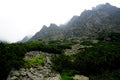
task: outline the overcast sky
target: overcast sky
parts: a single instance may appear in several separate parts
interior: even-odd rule
[[[90,9],[98,4],[100,4],[108,2],[113,5],[119,7],[120,7],[120,0],[0,0],[0,40],[4,40],[8,41],[13,42],[20,40],[25,36],[28,35],[32,35],[34,34],[41,29],[42,26],[45,25],[49,26],[50,23],[54,23],[57,24],[57,25],[66,23],[73,15],[80,15],[80,13],[86,9]]]

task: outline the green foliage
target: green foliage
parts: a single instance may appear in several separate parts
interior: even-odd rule
[[[59,49],[71,49],[71,47],[72,43],[70,41],[66,40],[52,40],[54,41],[50,41],[47,43],[51,46],[55,46]]]
[[[7,75],[9,74],[9,71],[13,68],[18,69],[23,66],[21,65],[24,64],[24,60],[23,59],[24,55],[26,52],[26,51],[22,44],[14,44],[0,43],[0,76],[1,80],[5,80]]]
[[[99,38],[102,40],[99,42],[94,44],[90,41],[87,40],[82,42],[81,44],[84,45],[92,45],[92,47],[86,48],[84,48],[84,50],[77,54],[71,56],[63,55],[64,49],[71,49],[72,42],[69,40],[63,40],[43,42],[42,40],[26,42],[24,43],[16,43],[10,44],[4,43],[0,43],[0,80],[5,80],[9,72],[12,68],[18,69],[23,66],[25,62],[29,63],[27,65],[29,66],[40,65],[38,64],[43,65],[43,60],[44,56],[43,55],[37,56],[39,57],[34,57],[31,59],[24,61],[23,57],[27,51],[32,51],[36,50],[55,54],[52,58],[52,66],[55,70],[60,72],[62,74],[63,80],[71,80],[69,73],[70,72],[65,71],[63,70],[75,70],[82,74],[88,75],[89,76],[93,78],[90,78],[94,80],[102,76],[104,77],[108,76],[106,72],[108,71],[111,76],[115,79],[117,80],[118,79],[113,77],[118,76],[119,78],[119,75],[115,75],[115,71],[119,70],[117,73],[119,74],[120,72],[120,64],[119,66],[120,58],[120,33],[115,33],[111,32],[113,33],[107,34],[107,38],[106,36],[104,37],[103,35],[105,34],[102,34],[103,38]],[[66,74],[65,72],[66,72],[68,73]],[[107,39],[109,38],[110,40]],[[102,80],[102,78],[100,79]],[[70,73],[71,75],[71,72]]]
[[[97,74],[104,72],[106,70],[112,70],[116,69],[120,67],[119,63],[120,59],[119,60],[120,54],[120,45],[119,47],[120,43],[118,42],[102,42],[95,44],[93,47],[87,48],[82,52],[76,55],[76,58],[75,63],[76,67],[74,67],[82,73],[85,74],[94,74],[95,72],[95,74],[99,73]]]
[[[69,76],[73,76],[76,72],[77,73],[76,71],[72,70],[64,70],[61,74],[61,76],[62,80],[75,80],[71,77]]]
[[[0,69],[0,78],[1,78],[0,80],[5,80],[9,73],[12,68],[19,69],[20,67],[24,67],[24,63],[25,63],[24,59],[23,59],[26,52],[33,51],[41,51],[51,53],[58,54],[62,54],[64,50],[64,49],[69,48],[70,48],[70,45],[65,42],[61,41],[59,44],[59,41],[57,41],[53,43],[47,44],[47,42],[40,40],[36,41],[31,41],[23,43],[14,43],[10,44],[4,43],[0,43],[0,66],[1,64]],[[28,66],[31,66],[35,64],[36,66],[36,64],[40,64],[43,65],[43,59],[42,61],[43,56],[38,56],[40,57],[35,57],[29,60],[27,60],[28,64]]]
[[[94,76],[90,75],[92,76],[89,76],[90,80],[119,80],[120,78],[120,70],[116,70],[112,72],[109,72],[107,71],[100,75]]]
[[[64,74],[61,75],[62,80],[74,80],[74,79]]]
[[[54,55],[51,59],[52,63],[53,62],[52,66],[54,70],[61,72],[65,69],[69,69],[69,66],[71,63],[69,59],[69,56],[67,56],[63,54],[59,55]]]
[[[109,41],[120,41],[120,33],[116,32],[103,30],[104,31],[99,32],[97,38],[99,40],[104,41],[102,40]]]
[[[57,44],[58,43],[54,44],[56,43],[51,44],[53,43],[47,44],[42,43],[39,41],[32,41],[24,43],[24,45],[27,51],[32,51],[36,50],[50,53],[59,54],[63,53],[63,49],[70,48],[72,48],[68,45],[64,44],[65,45]]]
[[[111,75],[116,74],[114,73],[111,74],[110,71],[114,71],[120,69],[120,65],[119,64],[120,60],[119,56],[120,58],[120,42],[116,40],[116,41],[111,42],[109,41],[103,41],[96,43],[91,47],[87,48],[84,48],[85,50],[81,52],[71,56],[67,56],[62,54],[62,55],[55,57],[53,57],[52,62],[53,62],[53,66],[55,66],[52,68],[60,72],[61,70],[61,72],[66,69],[75,70],[79,72],[81,74],[82,74],[93,77],[94,79],[92,80],[100,80],[96,78],[99,77],[99,75],[104,74],[103,79],[101,78],[101,80],[102,80],[106,80],[107,75],[108,76],[106,72],[108,71]],[[109,76],[109,79],[112,78],[115,80],[116,78],[113,76]],[[85,44],[91,45],[90,44],[90,43],[88,44],[88,42],[83,44],[87,45]],[[71,59],[74,57],[74,60]],[[118,73],[117,77],[119,75]]]
[[[31,67],[39,65],[44,65],[44,61],[43,58],[44,60],[44,55],[40,54],[42,55],[36,56],[34,57],[29,59],[25,59],[25,61],[27,64],[26,65],[27,67]]]
[[[73,76],[78,73],[78,72],[74,70],[70,70],[66,69],[67,70],[63,70],[62,73],[63,74],[70,76]]]

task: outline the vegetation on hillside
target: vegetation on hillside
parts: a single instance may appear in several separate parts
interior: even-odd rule
[[[1,80],[5,80],[7,76],[12,68],[19,69],[22,65],[23,63],[24,65],[24,61],[23,58],[26,51],[26,50],[23,46],[22,44],[17,44],[19,43],[14,44],[0,43],[0,76]]]
[[[60,43],[53,43],[55,42],[59,42],[57,41],[47,41],[47,42],[40,40],[36,41],[31,41],[23,43],[11,43],[13,44],[3,43],[1,41],[0,46],[0,80],[4,80],[6,79],[8,74],[9,74],[10,70],[14,68],[14,69],[18,69],[22,67],[27,66],[29,67],[37,64],[41,64],[42,66],[43,62],[43,57],[42,55],[34,57],[33,58],[28,60],[24,60],[25,53],[31,51],[40,51],[56,54],[62,54],[64,51],[64,49],[71,48],[71,44],[70,43],[66,43],[66,41],[60,41]],[[26,65],[24,65],[25,62],[29,63]]]
[[[95,43],[91,40],[80,40],[80,41],[73,39],[56,40],[48,41],[41,40],[25,42],[26,43],[14,43],[10,44],[6,43],[0,43],[0,78],[1,78],[0,80],[6,80],[7,77],[11,69],[18,69],[22,67],[29,67],[37,65],[43,65],[43,60],[44,56],[42,55],[36,56],[30,59],[26,60],[24,58],[26,52],[33,51],[41,51],[50,53],[54,54],[58,54],[59,55],[54,55],[51,60],[52,60],[52,68],[60,73],[63,80],[73,80],[71,76],[74,76],[74,74],[82,74],[90,77],[91,80],[107,80],[105,79],[118,80],[120,77],[120,64],[119,66],[120,58],[120,33],[119,33],[109,32],[111,33],[107,33],[107,35],[98,35],[97,39],[100,40],[96,43]],[[78,53],[72,55],[68,55],[64,54],[65,49],[71,49],[71,46],[74,44],[79,44],[83,46],[90,46],[92,47],[88,47],[80,48]],[[27,64],[25,64],[23,63],[27,62]]]
[[[119,39],[120,33],[112,33],[114,32],[110,33],[109,32],[108,36],[105,36],[105,38],[99,39],[101,40],[97,43],[92,43],[90,39],[90,41],[86,40],[81,42],[81,45],[87,46],[90,45],[93,47],[85,47],[84,50],[78,49],[81,50],[80,52],[70,56],[64,54],[57,56],[53,56],[52,60],[53,64],[52,65],[53,69],[54,69],[59,72],[62,73],[65,71],[63,70],[74,70],[78,72],[80,74],[82,74],[90,77],[91,80],[119,80],[120,76],[120,71],[119,73],[120,67],[119,63],[120,61],[120,37]],[[108,37],[111,39],[106,41],[107,40],[104,39],[107,37]],[[101,37],[100,35],[99,37]]]
[[[41,54],[39,55],[37,55],[32,58],[28,59],[25,59],[26,65],[25,63],[25,67],[32,67],[40,65],[44,65],[44,58],[45,56]]]

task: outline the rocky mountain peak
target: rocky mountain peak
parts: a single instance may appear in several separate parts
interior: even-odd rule
[[[117,8],[117,7],[110,5],[112,4],[107,3],[106,4],[102,4],[98,5],[97,6],[92,8],[92,10],[108,10]]]
[[[80,16],[73,16],[69,22],[65,25],[61,27],[62,26],[57,26],[57,25],[52,23],[49,27],[44,26],[40,31],[33,36],[32,40],[41,38],[44,39],[48,38],[51,39],[67,38],[76,37],[86,37],[92,35],[97,35],[95,34],[99,32],[99,31],[107,29],[107,30],[118,31],[116,32],[120,31],[120,8],[115,7],[108,3],[104,4],[101,4],[95,7],[91,10],[86,10],[82,12]]]
[[[39,31],[45,31],[49,28],[45,25],[43,25],[42,29]]]
[[[55,25],[57,24],[51,23],[49,27],[50,28],[57,28],[59,26]]]
[[[45,25],[43,25],[43,29],[47,29],[47,26]]]
[[[32,36],[26,36],[21,40],[17,42],[25,42],[29,40]]]

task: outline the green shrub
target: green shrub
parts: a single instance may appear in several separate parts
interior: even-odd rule
[[[100,42],[94,45],[94,46],[89,48],[85,48],[85,50],[84,51],[79,53],[80,54],[76,54],[76,60],[74,61],[75,69],[79,70],[82,74],[88,74],[86,75],[93,74],[100,74],[107,70],[109,71],[110,70],[118,69],[120,66],[119,64],[120,60],[120,42]]]
[[[103,74],[107,71],[112,71],[120,69],[120,64],[119,66],[120,58],[120,42],[118,41],[112,41],[114,42],[108,41],[101,41],[97,43],[88,48],[84,48],[85,50],[81,52],[74,55],[73,54],[71,59],[71,57],[72,56],[67,56],[63,54],[62,55],[56,56],[52,58],[53,65],[53,69],[54,69],[62,73],[62,71],[67,69],[71,70],[75,70],[79,72],[80,74],[87,75],[87,76],[94,75],[94,76]],[[74,59],[75,60],[72,60],[73,57]]]
[[[74,80],[74,79],[66,75],[62,74],[61,76],[62,80]]]
[[[29,59],[25,59],[25,61],[27,64],[26,65],[27,67],[31,67],[39,65],[44,65],[44,61],[43,58],[44,60],[44,55],[40,54],[42,55],[37,56],[33,56],[35,57]]]
[[[0,80],[6,80],[7,77],[9,73],[12,68],[17,69],[19,69],[21,67],[23,67],[21,66],[25,63],[24,62],[23,58],[26,52],[26,50],[23,46],[22,44],[16,44],[18,43],[14,44],[0,43]]]
[[[98,40],[105,41],[120,41],[120,33],[118,32],[108,31],[104,30],[100,32],[99,31],[97,38]]]
[[[76,71],[72,70],[63,70],[61,74],[61,76],[62,80],[75,80],[71,77],[76,73],[78,73]]]
[[[120,78],[120,70],[116,70],[111,72],[107,71],[100,75],[95,75],[97,76],[93,75],[89,76],[89,79],[92,80],[119,80]]]
[[[63,54],[59,55],[55,56],[57,55],[52,56],[51,60],[52,62],[52,68],[57,71],[60,72],[61,72],[66,69],[68,69],[72,66],[69,65],[72,65],[71,62],[70,58],[69,60],[70,57]]]
[[[41,51],[51,53],[57,54],[61,54],[63,52],[63,48],[56,47],[58,46],[54,44],[51,45],[42,43],[39,41],[32,41],[24,43],[24,45],[27,51],[36,51],[34,50]]]

